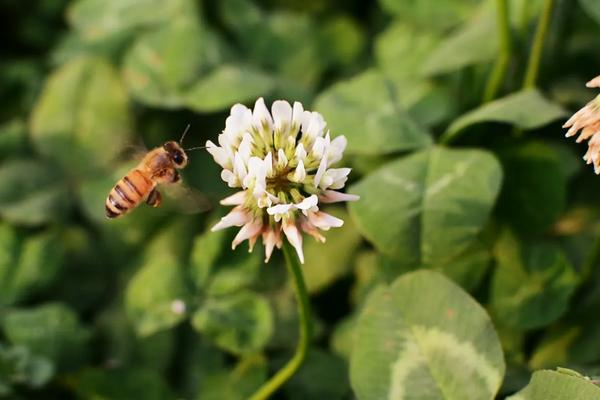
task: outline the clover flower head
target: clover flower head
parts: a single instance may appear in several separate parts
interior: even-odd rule
[[[206,146],[208,151],[222,168],[221,177],[230,187],[239,189],[236,193],[222,200],[220,204],[234,206],[231,212],[225,216],[213,227],[213,231],[233,226],[241,227],[232,244],[232,249],[245,240],[249,240],[250,252],[260,236],[264,242],[267,263],[275,247],[281,248],[284,236],[295,249],[300,259],[304,263],[302,247],[302,232],[309,234],[319,241],[326,241],[320,231],[342,226],[343,221],[320,210],[319,204],[358,200],[358,196],[339,192],[344,186],[350,172],[350,168],[334,168],[334,164],[341,160],[347,143],[345,136],[338,136],[332,139],[321,114],[304,110],[301,103],[296,102],[292,105],[282,100],[275,101],[269,111],[263,99],[259,97],[252,110],[241,104],[234,105],[226,121],[224,130],[218,137],[218,145],[208,140]]]
[[[563,125],[563,128],[569,128],[565,137],[570,137],[580,133],[575,142],[579,143],[589,139],[588,144],[588,150],[583,158],[588,164],[594,164],[594,169],[596,174],[600,174],[600,94],[577,112]],[[586,86],[592,88],[600,87],[600,75],[587,83]]]

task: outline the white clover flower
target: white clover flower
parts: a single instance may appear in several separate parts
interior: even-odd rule
[[[576,140],[577,144],[589,138],[588,146],[588,150],[583,158],[589,165],[593,163],[596,174],[600,174],[600,94],[577,112],[562,126],[569,129],[566,134],[567,138],[575,135],[580,132]],[[600,87],[600,75],[587,83],[586,86],[592,88]]]
[[[211,230],[215,231],[233,226],[242,227],[231,244],[233,248],[245,240],[249,240],[250,252],[260,235],[266,250],[266,263],[269,259],[275,247],[281,248],[283,235],[295,249],[300,260],[304,262],[301,231],[307,233],[319,241],[325,241],[319,230],[326,230],[343,225],[343,221],[319,210],[319,203],[329,203],[358,200],[358,196],[339,192],[344,186],[350,172],[350,168],[331,168],[342,158],[347,142],[345,136],[338,136],[332,139],[322,116],[316,112],[305,111],[301,103],[295,102],[292,107],[288,102],[280,100],[273,102],[270,113],[262,98],[258,98],[252,111],[240,103],[233,106],[222,133],[218,138],[218,145],[208,140],[206,144],[207,150],[222,168],[221,177],[230,187],[242,189],[236,193],[222,200],[221,204],[234,206],[233,210],[219,221]]]

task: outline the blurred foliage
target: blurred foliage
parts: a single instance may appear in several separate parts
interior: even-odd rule
[[[583,83],[600,73],[600,2],[556,0],[536,89],[520,90],[543,0],[508,0],[508,23],[513,46],[507,70],[493,102],[481,102],[499,48],[496,2],[468,0],[381,0],[377,1],[273,0],[4,0],[0,6],[0,19],[7,35],[0,57],[0,399],[245,399],[292,354],[299,331],[293,292],[279,253],[266,265],[259,245],[250,255],[246,246],[231,251],[232,230],[212,233],[209,228],[224,213],[217,200],[229,193],[213,160],[204,152],[190,152],[190,164],[183,172],[184,180],[213,204],[208,212],[187,214],[179,199],[166,196],[160,209],[143,206],[116,222],[105,220],[103,205],[110,188],[134,163],[134,149],[177,139],[187,124],[192,124],[185,146],[200,146],[220,132],[232,103],[251,104],[257,98],[297,100],[324,115],[333,136],[344,134],[349,139],[345,162],[353,168],[349,192],[361,195],[361,201],[327,210],[346,221],[344,227],[328,232],[325,246],[306,239],[304,270],[314,312],[315,334],[307,362],[277,395],[277,399],[401,399],[593,399],[600,398],[593,376],[600,370],[599,322],[600,296],[598,178],[579,159],[586,149],[562,138],[561,122],[595,95]]]

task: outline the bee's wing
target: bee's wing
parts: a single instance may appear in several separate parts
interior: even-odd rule
[[[120,149],[116,156],[116,161],[127,162],[135,160],[139,162],[139,161],[143,159],[145,155],[149,152],[149,150],[140,139],[137,139],[128,143]]]
[[[177,183],[161,185],[159,190],[165,195],[166,205],[186,214],[194,214],[210,210],[213,206],[209,199],[199,191],[190,187],[181,181]]]

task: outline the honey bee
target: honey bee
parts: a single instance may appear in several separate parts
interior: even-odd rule
[[[179,142],[169,141],[160,146],[153,149],[146,154],[138,165],[129,171],[123,178],[119,180],[109,193],[105,203],[106,216],[111,219],[119,217],[136,207],[143,201],[153,207],[160,207],[162,197],[156,186],[163,184],[170,184],[180,182],[181,178],[178,170],[185,168],[188,163],[188,157],[181,143],[189,127],[184,132]],[[192,150],[196,148],[186,150]]]

